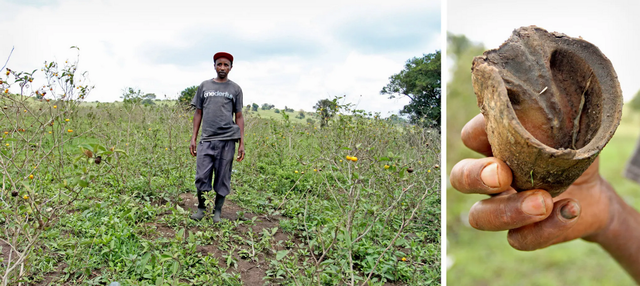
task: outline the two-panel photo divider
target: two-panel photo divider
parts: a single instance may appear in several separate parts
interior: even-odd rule
[[[640,64],[640,1],[381,0],[271,1],[173,1],[79,0],[31,1],[0,0],[0,285],[65,285],[336,285],[381,286],[418,285],[634,285],[640,281],[640,86],[637,68]]]

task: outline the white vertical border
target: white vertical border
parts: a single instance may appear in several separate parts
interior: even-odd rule
[[[447,69],[447,17],[447,0],[441,0],[441,158],[440,162],[441,184],[440,188],[441,198],[441,281],[441,285],[447,285],[447,239],[447,222],[446,202],[447,182],[447,150],[446,146],[447,130],[447,99],[447,85],[449,73]]]

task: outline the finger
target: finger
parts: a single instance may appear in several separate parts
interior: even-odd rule
[[[461,132],[461,139],[465,146],[477,152],[489,157],[493,155],[492,154],[491,147],[487,138],[485,120],[482,114],[478,114],[466,124],[463,128]]]
[[[581,210],[580,204],[575,199],[564,199],[555,203],[552,213],[548,218],[542,221],[516,229],[510,230],[508,234],[508,240],[511,246],[518,250],[529,251],[546,247],[559,242],[569,233],[571,228],[577,223]]]
[[[496,158],[491,157],[479,159],[465,159],[457,163],[452,169],[450,176],[450,182],[454,188],[463,193],[497,194],[505,191],[509,189],[512,182],[512,173],[509,167],[502,161]]]
[[[492,197],[478,202],[472,206],[469,215],[469,222],[472,227],[481,230],[493,231],[508,230],[520,227],[544,220],[551,214],[553,206],[552,198],[548,192],[541,190],[530,190],[509,195]]]

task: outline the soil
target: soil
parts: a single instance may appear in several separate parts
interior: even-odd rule
[[[297,245],[301,244],[301,240],[297,237],[283,233],[279,226],[280,220],[285,217],[278,215],[274,216],[260,215],[249,212],[228,199],[225,203],[221,217],[224,220],[252,220],[256,217],[254,225],[242,224],[237,227],[236,231],[241,234],[247,233],[250,228],[255,234],[261,234],[264,229],[271,229],[279,227],[272,240],[273,249],[267,249],[251,258],[245,259],[239,256],[239,251],[243,249],[251,251],[250,247],[241,244],[233,253],[233,259],[237,265],[230,267],[226,272],[240,274],[243,285],[265,285],[270,283],[263,280],[266,276],[266,271],[269,267],[269,259],[274,259],[276,251],[285,250],[285,241],[290,241]],[[146,239],[156,239],[162,237],[170,239],[175,237],[176,231],[167,225],[160,222],[145,223],[145,230],[140,235]],[[224,264],[229,251],[223,251],[215,244],[197,245],[196,250],[204,255],[211,255],[219,260],[222,268]],[[55,284],[57,280],[65,275],[64,271],[67,267],[66,263],[60,262],[55,271],[46,273],[43,280],[36,285],[42,286]],[[179,196],[178,205],[190,214],[197,210],[197,198],[191,193],[184,193]],[[10,247],[1,241],[3,259],[7,260]],[[187,232],[195,233],[204,230],[198,227],[191,227]],[[94,278],[100,275],[100,270],[95,270],[89,279]],[[75,285],[72,281],[58,285]],[[238,212],[244,212],[243,217],[238,217]],[[387,283],[384,285],[403,285],[395,283]],[[155,202],[156,206],[167,202]],[[160,214],[157,216],[161,217],[168,214]]]

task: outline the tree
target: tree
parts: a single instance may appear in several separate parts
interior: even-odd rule
[[[259,106],[259,105],[255,103],[253,103],[252,106],[252,111],[256,111],[257,113]]]
[[[337,98],[333,100],[325,99],[319,100],[314,107],[320,119],[321,128],[327,125],[329,119],[333,117],[338,111],[338,107]]]
[[[271,104],[265,103],[261,106],[262,111],[263,110],[269,110],[275,107],[276,106]]]
[[[296,118],[303,119],[305,118],[305,115],[304,110],[299,110],[299,113],[297,117],[296,115]]]
[[[147,93],[143,95],[143,93],[140,89],[136,90],[133,88],[129,87],[122,90],[122,94],[121,98],[125,104],[133,104],[137,105],[138,104],[151,105],[156,104],[152,101],[157,97],[154,93]]]
[[[180,95],[178,99],[178,102],[185,105],[189,105],[191,102],[197,91],[198,86],[192,86],[187,88],[180,92]]]
[[[390,99],[403,96],[407,96],[411,101],[409,104],[404,106],[400,113],[409,115],[409,119],[411,123],[437,128],[440,126],[441,116],[440,106],[441,90],[441,52],[437,51],[434,53],[426,54],[421,57],[415,57],[407,61],[403,70],[399,73],[393,75],[389,78],[390,82],[381,90],[381,94],[389,95]]]

